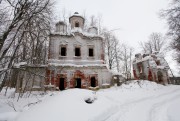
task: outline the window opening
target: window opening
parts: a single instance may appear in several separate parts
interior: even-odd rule
[[[75,56],[81,56],[80,49],[81,48],[75,48]]]
[[[61,56],[66,56],[66,47],[61,47]]]
[[[79,23],[77,21],[75,24],[75,27],[79,27]]]
[[[93,49],[94,48],[89,48],[89,56],[92,57],[94,56]]]

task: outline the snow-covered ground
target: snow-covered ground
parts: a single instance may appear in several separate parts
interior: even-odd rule
[[[33,92],[30,96],[28,93],[23,96],[23,98],[20,98],[18,102],[17,101],[18,94],[14,94],[14,89],[8,90],[7,96],[4,96],[4,92],[0,92],[0,121],[180,121],[180,114],[179,116],[180,108],[180,86],[176,85],[170,85],[164,86],[157,84],[153,82],[145,81],[134,81],[128,84],[124,84],[119,87],[112,87],[109,89],[102,89],[96,92],[88,90],[82,89],[71,89],[59,92],[46,92],[48,93],[40,92]],[[88,99],[94,102],[91,103],[87,103],[84,101]]]

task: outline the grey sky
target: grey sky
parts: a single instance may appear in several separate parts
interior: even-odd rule
[[[160,19],[158,14],[161,9],[166,8],[169,2],[169,0],[58,0],[56,6],[58,8],[56,8],[59,13],[64,8],[72,13],[76,11],[80,13],[81,15],[85,10],[88,16],[93,15],[102,15],[103,23],[103,25],[107,27],[109,29],[121,28],[120,30],[116,31],[115,32],[115,33],[120,41],[126,42],[128,44],[132,46],[138,46],[137,42],[141,41],[145,41],[147,40],[149,35],[153,32],[160,32],[165,33],[167,27],[164,20]]]

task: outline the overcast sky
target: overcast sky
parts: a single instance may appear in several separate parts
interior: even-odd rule
[[[79,14],[83,14],[85,10],[88,16],[94,15],[96,16],[101,15],[103,20],[103,26],[107,27],[109,30],[113,29],[120,28],[119,30],[115,31],[114,32],[120,41],[134,47],[135,49],[135,53],[140,52],[139,46],[138,42],[148,40],[148,36],[153,32],[159,32],[163,34],[165,34],[167,30],[166,20],[160,18],[159,15],[160,10],[167,8],[170,2],[170,0],[57,0],[56,5],[56,11],[58,12],[57,15],[60,16],[63,9],[65,8],[68,13],[71,12],[69,13],[79,12]]]
[[[60,14],[64,8],[69,12],[73,13],[77,11],[82,15],[85,10],[88,16],[94,15],[96,16],[101,15],[103,20],[103,25],[107,27],[109,30],[113,29],[120,28],[120,30],[114,31],[119,40],[124,42],[130,45],[135,47],[139,46],[138,43],[140,41],[145,41],[147,40],[149,35],[153,32],[159,32],[164,33],[167,31],[167,27],[165,23],[165,20],[161,19],[158,14],[160,10],[167,7],[169,2],[169,0],[57,0],[56,7],[57,10]]]

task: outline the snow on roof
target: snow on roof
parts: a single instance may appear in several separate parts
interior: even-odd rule
[[[49,63],[50,66],[59,66],[66,67],[64,66],[75,67],[105,67],[108,65],[104,64],[86,64],[82,65],[72,64],[68,64],[54,63]]]
[[[86,37],[92,38],[93,37],[99,37],[103,39],[104,37],[102,35],[98,35],[95,33],[90,33],[82,30],[82,28],[76,27],[72,29],[71,30],[66,32],[67,33],[63,32],[51,32],[51,35],[57,35],[70,36],[75,36],[75,33],[79,33]]]
[[[97,33],[93,33],[87,32],[82,30],[82,28],[76,27],[72,29],[71,30],[71,34],[74,35],[74,33],[78,32],[79,33],[80,33],[85,36],[88,37],[98,37],[103,38],[103,36],[99,35],[95,34]]]
[[[90,38],[93,37],[99,37],[103,39],[104,37],[102,35],[98,35],[98,33],[96,32],[85,31],[85,30],[79,27],[75,27],[71,29],[70,26],[67,26],[67,31],[65,32],[57,32],[55,31],[51,32],[50,36],[51,35],[56,35],[71,36],[75,36],[75,33],[79,33],[83,35],[83,36],[90,37]],[[91,26],[91,28],[90,26],[88,30],[92,28],[97,29],[97,27]],[[57,25],[59,23],[58,21]]]
[[[150,54],[143,57],[145,58],[141,58],[141,56],[136,56],[139,55],[141,54],[136,54],[135,58],[136,57],[133,62],[133,64],[141,62],[146,61],[148,60],[151,67],[161,69],[169,69],[169,68],[168,64],[164,58],[163,54],[162,54],[158,52],[153,52],[153,54]],[[157,67],[157,63],[159,63],[158,65]]]
[[[60,21],[55,24],[57,25],[66,25],[66,22],[62,21]]]
[[[165,69],[165,66],[157,66],[158,69]]]

